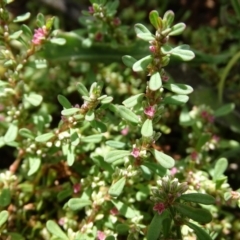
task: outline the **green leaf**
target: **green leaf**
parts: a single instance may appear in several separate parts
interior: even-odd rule
[[[89,96],[88,90],[87,89],[84,85],[83,83],[79,82],[77,85],[77,89],[79,93],[83,96]]]
[[[4,136],[4,142],[7,143],[12,142],[17,138],[18,130],[18,125],[17,127],[16,123],[11,123],[13,124],[10,124],[8,129]]]
[[[25,236],[24,238],[21,234],[13,232],[8,232],[8,234],[11,238],[9,239],[14,240],[25,240]]]
[[[91,135],[86,137],[82,137],[81,140],[82,142],[89,143],[97,143],[101,142],[101,141],[103,137],[103,135],[101,134],[93,134],[95,135]]]
[[[106,141],[105,144],[113,148],[115,148],[120,149],[125,147],[126,145],[127,144],[119,141],[109,140],[110,141]]]
[[[41,163],[41,159],[37,157],[31,157],[28,159],[29,163],[29,170],[27,174],[29,176],[30,176],[37,172],[40,167]]]
[[[8,211],[4,210],[0,212],[0,229],[1,227],[7,220],[9,215]]]
[[[235,104],[233,103],[229,103],[231,104],[226,104],[217,109],[214,113],[215,118],[216,117],[219,117],[227,115],[233,111],[235,107]]]
[[[15,39],[14,40],[19,38],[23,32],[24,31],[20,30],[15,32],[9,36],[9,39],[13,39],[11,40]]]
[[[188,45],[183,45],[176,47],[171,50],[171,55],[172,55],[176,56],[180,58],[184,61],[188,61],[192,60],[195,56],[195,55],[192,51],[187,48],[189,48]]]
[[[192,229],[193,229],[195,233],[197,236],[197,240],[213,240],[202,228],[190,222],[185,222],[185,226],[186,225]]]
[[[132,111],[124,106],[119,105],[115,106],[117,107],[116,109],[117,113],[121,116],[120,117],[130,122],[134,123],[138,123],[139,121],[139,117]]]
[[[145,179],[150,180],[152,176],[152,172],[148,167],[144,165],[140,165],[141,171],[142,169],[143,176]]]
[[[239,0],[231,0],[232,8],[233,6],[235,13],[237,14],[238,20],[240,17],[240,4]]]
[[[221,178],[222,176],[223,178],[223,174],[226,170],[228,166],[228,160],[225,158],[222,158],[218,159],[215,165],[213,173],[213,180],[215,181]]]
[[[139,23],[135,24],[134,28],[137,35],[142,33],[146,33],[151,34],[151,32],[146,28],[148,27],[146,27],[142,24]]]
[[[155,10],[154,10],[150,12],[149,17],[150,23],[153,25],[156,30],[161,29],[162,29],[162,20],[159,16],[158,12]]]
[[[140,94],[135,95],[128,98],[122,102],[125,106],[125,107],[130,108],[134,107],[136,105],[141,102],[145,94],[144,93],[140,93]]]
[[[89,200],[80,198],[71,198],[68,202],[67,204],[70,209],[74,211],[80,210],[85,207],[90,205],[93,203]]]
[[[172,219],[168,217],[169,218],[165,218],[162,223],[163,233],[163,234],[166,239],[169,235],[169,231],[170,233],[172,223]]]
[[[50,132],[48,133],[47,133],[40,135],[35,138],[35,141],[40,142],[47,142],[48,141],[55,136],[55,134],[51,132]]]
[[[149,41],[147,42],[151,41],[154,41],[155,40],[155,36],[153,34],[145,33],[141,33],[137,34],[137,37],[145,41]]]
[[[23,137],[28,138],[34,140],[32,139],[36,139],[35,138],[33,134],[33,132],[26,128],[23,128],[19,129],[19,133],[18,131],[19,135],[21,135]]]
[[[90,111],[89,109],[85,116],[85,120],[89,122],[93,121],[95,118],[95,114],[94,109],[90,109]]]
[[[124,188],[126,182],[126,178],[124,177],[122,177],[122,178],[117,181],[118,182],[113,183],[109,189],[109,191],[108,192],[110,196],[114,197],[118,197],[122,192]]]
[[[174,36],[179,35],[185,30],[186,26],[184,23],[179,23],[175,25],[171,28],[171,33],[170,31],[169,36]]]
[[[24,99],[28,102],[34,106],[39,106],[41,103],[43,99],[44,98],[40,95],[32,92],[33,93],[31,93],[28,95],[24,94]]]
[[[109,152],[108,152],[105,157],[104,160],[109,163],[113,163],[115,161],[123,158],[130,155],[130,152],[126,150],[114,150]]]
[[[184,194],[179,197],[178,199],[184,200],[190,202],[198,203],[201,204],[210,205],[215,204],[216,201],[215,198],[210,195],[206,194],[198,193],[187,193],[189,194]]]
[[[207,133],[203,133],[198,139],[196,146],[196,151],[199,152],[200,152],[202,147],[211,139],[211,134]]]
[[[72,166],[75,160],[75,146],[71,145],[70,145],[67,151],[67,160],[68,166]]]
[[[149,88],[153,91],[155,91],[159,89],[162,85],[162,81],[161,76],[159,72],[156,72],[152,74],[150,78],[149,84]]]
[[[33,35],[31,30],[27,25],[23,24],[22,23],[21,28],[22,30],[25,35],[26,35],[30,38],[32,38],[32,34]]]
[[[59,238],[62,240],[69,240],[69,238],[67,236],[55,222],[51,220],[48,220],[46,224],[47,229],[50,233]]]
[[[136,213],[132,208],[128,206],[124,203],[116,200],[112,200],[112,202],[114,205],[123,216],[127,218],[131,218],[136,217]]]
[[[163,85],[163,87],[177,94],[189,94],[193,92],[193,88],[191,86],[183,84],[167,83]]]
[[[167,24],[167,27],[171,27],[172,24],[174,20],[174,12],[170,10],[166,11],[163,17],[163,20],[165,20]]]
[[[107,104],[112,102],[113,101],[113,97],[109,96],[105,98],[100,101],[102,105],[103,104]]]
[[[186,103],[189,99],[189,97],[185,95],[171,95],[173,96],[168,96],[163,99],[163,101],[165,104],[178,105],[182,105]]]
[[[124,64],[128,67],[132,68],[135,62],[137,62],[137,60],[131,56],[127,55],[126,55],[122,57],[122,60]]]
[[[159,150],[154,149],[153,152],[153,154],[159,164],[161,164],[163,167],[169,169],[167,168],[172,168],[174,166],[175,162],[173,158],[168,155],[167,155],[162,152],[157,151]]]
[[[95,120],[94,120],[90,122],[91,126],[97,130],[99,132],[103,133],[107,131],[107,126],[103,123],[99,121]]]
[[[29,19],[31,15],[30,12],[28,12],[24,14],[16,17],[16,18],[12,21],[16,23],[17,22],[21,22],[25,21]]]
[[[152,56],[150,55],[147,56],[141,59],[134,63],[132,67],[133,71],[137,72],[144,71],[146,70],[148,66],[152,61]]]
[[[72,108],[72,105],[65,96],[59,94],[57,97],[59,102],[63,107],[67,109]]]
[[[70,129],[71,134],[70,139],[70,141],[71,145],[76,146],[80,143],[80,139],[77,132],[73,129]]]
[[[155,214],[148,228],[147,235],[147,240],[158,240],[161,232],[163,230],[162,227],[162,223],[164,219],[168,217],[169,214],[168,211],[164,211],[163,213],[159,215],[160,214]]]
[[[111,235],[112,236],[108,236],[104,239],[107,240],[116,240],[116,238],[115,237]]]
[[[37,16],[37,21],[38,27],[43,27],[45,24],[45,18],[43,14],[42,13],[38,13]]]
[[[63,116],[67,116],[72,115],[78,112],[79,112],[80,109],[78,108],[67,108],[69,109],[65,109],[61,111],[61,113]]]
[[[146,166],[149,169],[154,173],[159,176],[162,177],[166,174],[166,168],[165,168],[162,166],[156,163],[148,162],[145,161],[142,165]]]
[[[0,207],[7,207],[11,202],[11,194],[10,189],[6,188],[2,188],[4,189],[1,189],[0,198]]]
[[[150,119],[146,119],[143,125],[142,124],[141,132],[142,136],[146,137],[150,137],[153,136],[153,129],[152,120]]]
[[[59,192],[58,191],[57,198],[58,202],[62,202],[62,201],[67,199],[68,198],[72,195],[73,191],[72,187],[69,186],[70,184],[68,186],[64,186],[64,189]]]
[[[51,41],[50,42],[54,44],[60,45],[64,45],[66,43],[66,39],[62,38],[53,38],[49,40]]]
[[[176,210],[180,213],[186,217],[187,217],[193,220],[202,224],[204,224],[208,223],[212,221],[212,217],[210,212],[208,210],[199,208],[194,208],[184,204],[179,203],[178,205],[175,205]]]
[[[184,107],[181,112],[179,119],[181,125],[185,126],[189,126],[193,125],[194,121],[191,117],[189,113],[189,112],[186,107]]]

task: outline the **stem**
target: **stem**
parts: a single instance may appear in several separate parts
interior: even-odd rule
[[[172,216],[172,218],[175,224],[176,229],[177,237],[178,240],[182,240],[182,237],[180,225],[177,223],[176,224],[175,217],[175,213],[172,207],[170,205],[169,209],[170,213]]]
[[[225,67],[223,72],[220,78],[220,81],[218,87],[218,97],[219,103],[222,103],[223,95],[223,90],[227,76],[229,73],[231,69],[240,57],[240,51],[237,53],[236,53],[228,63],[226,67]]]

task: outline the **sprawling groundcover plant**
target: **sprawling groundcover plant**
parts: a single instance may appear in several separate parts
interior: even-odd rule
[[[182,33],[186,27],[184,23],[174,24],[174,13],[170,9],[161,18],[155,9],[149,13],[149,25],[135,24],[134,28],[138,40],[129,38],[127,29],[116,16],[119,1],[91,0],[92,4],[80,19],[85,28],[68,33],[58,30],[57,21],[38,13],[34,33],[26,23],[31,13],[15,17],[6,9],[11,0],[0,0],[1,41],[0,120],[0,147],[11,152],[13,161],[8,170],[2,170],[0,176],[0,229],[1,239],[41,239],[84,240],[145,239],[149,240],[168,239],[197,239],[201,240],[214,239],[227,233],[221,230],[230,228],[224,222],[218,219],[220,207],[227,201],[229,205],[235,206],[239,199],[239,194],[230,188],[224,175],[228,163],[225,157],[215,161],[208,155],[209,151],[217,147],[218,139],[214,123],[214,119],[228,112],[228,106],[219,109],[215,112],[206,106],[196,106],[190,111],[182,107],[189,99],[188,95],[193,91],[192,87],[181,83],[175,83],[165,70],[170,61],[191,61],[195,56],[187,44],[173,46],[170,38]],[[184,145],[186,155],[179,158],[176,164],[172,152],[163,146],[169,132],[168,121],[179,110],[182,129],[192,129]],[[178,139],[179,144],[184,140]]]

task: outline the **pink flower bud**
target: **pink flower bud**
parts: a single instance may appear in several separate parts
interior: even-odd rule
[[[81,186],[78,182],[77,184],[74,184],[73,187],[73,191],[75,194],[80,192],[81,188]]]
[[[129,128],[127,127],[123,129],[122,128],[121,133],[124,137],[125,136],[128,134],[129,130]]]

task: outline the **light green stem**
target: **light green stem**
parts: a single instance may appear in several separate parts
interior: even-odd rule
[[[225,83],[225,81],[231,69],[240,57],[240,51],[236,53],[228,63],[226,67],[225,67],[223,72],[220,78],[220,81],[218,85],[218,97],[219,103],[222,103],[223,95],[223,91]]]

